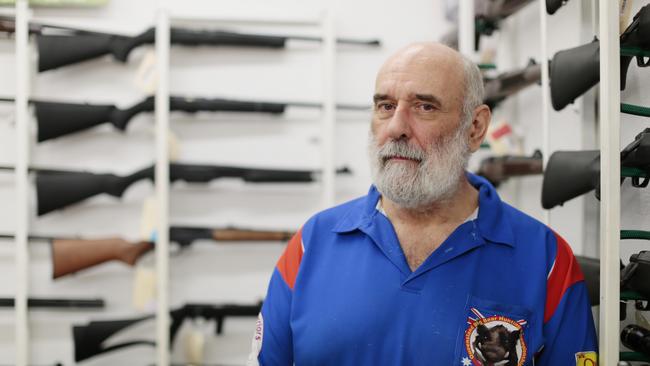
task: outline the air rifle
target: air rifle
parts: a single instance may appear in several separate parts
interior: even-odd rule
[[[75,352],[75,361],[79,362],[98,355],[131,346],[142,345],[155,346],[155,342],[151,340],[135,340],[107,346],[102,344],[111,336],[137,323],[155,318],[153,314],[147,316],[126,320],[92,321],[86,325],[78,326],[73,326],[73,333]],[[261,303],[253,305],[219,305],[197,304],[188,304],[170,312],[171,321],[170,332],[170,347],[173,347],[175,337],[183,322],[188,318],[200,318],[216,322],[216,334],[221,334],[223,330],[223,323],[226,317],[238,316],[253,317],[258,316],[261,309]]]
[[[528,66],[521,69],[503,73],[493,79],[484,79],[485,89],[485,98],[484,103],[493,108],[507,97],[514,94],[531,85],[540,82],[541,78],[541,66],[531,59]]]
[[[490,157],[484,159],[481,163],[477,174],[484,177],[493,185],[497,187],[504,181],[511,177],[542,174],[543,169],[542,154],[538,149],[530,156],[518,156],[510,155]]]
[[[29,30],[35,37],[39,56],[38,61],[38,72],[50,70],[111,54],[116,61],[126,62],[131,51],[139,46],[155,43],[155,28],[150,28],[135,36],[128,36],[83,30],[34,22],[30,22]],[[322,41],[320,37],[298,36],[283,36],[237,33],[236,32],[209,30],[194,30],[172,27],[170,31],[170,41],[172,45],[197,46],[223,46],[256,48],[279,49],[285,48],[287,40],[296,40],[318,42]],[[379,40],[366,40],[344,39],[339,38],[335,41],[340,44],[352,44],[374,46],[380,46]],[[0,31],[11,33],[15,32],[15,20],[11,17],[0,17]]]
[[[532,2],[532,0],[474,0],[475,24],[475,50],[479,49],[480,35],[491,35],[495,30],[499,29],[499,23],[504,19],[515,13],[525,6]],[[441,41],[451,47],[458,49],[458,27],[454,27],[451,31],[444,35]]]
[[[42,308],[65,309],[93,309],[104,308],[105,304],[104,299],[78,299],[40,298],[28,298],[27,302],[29,308]],[[15,298],[0,298],[0,307],[15,307]]]
[[[79,202],[96,195],[104,193],[120,198],[127,188],[135,182],[146,179],[153,181],[154,175],[154,165],[125,176],[120,176],[108,173],[104,174],[85,172],[44,169],[30,169],[36,174],[37,210],[39,216]],[[197,183],[206,183],[215,179],[231,177],[241,179],[246,182],[258,183],[309,182],[315,181],[319,172],[308,170],[280,170],[234,167],[229,166],[170,163],[169,169],[170,180]],[[352,171],[345,167],[337,170],[337,174],[348,174]],[[14,170],[10,167],[0,167],[0,170]]]
[[[151,96],[127,108],[121,109],[114,105],[106,104],[66,103],[62,102],[33,100],[29,103],[33,105],[38,128],[38,141],[40,142],[81,131],[106,123],[110,123],[118,130],[125,131],[128,123],[136,115],[143,112],[154,112],[155,97]],[[284,113],[288,106],[319,108],[322,104],[315,103],[293,102],[268,102],[233,100],[218,98],[195,98],[177,97],[171,96],[169,106],[171,111],[181,111],[189,113],[203,112],[245,112],[279,114]],[[352,110],[369,110],[369,106],[337,105],[337,108]],[[0,101],[10,102],[14,99],[0,97]]]
[[[588,150],[586,151],[557,151],[551,155],[545,170],[542,191],[542,205],[545,209],[549,209],[597,188],[596,194],[599,198],[600,172],[600,152],[596,150]],[[632,178],[632,186],[637,187],[646,187],[650,181],[650,131],[650,127],[636,136],[634,141],[621,152],[621,168],[635,168],[640,170],[645,177],[636,176]],[[621,183],[626,179],[622,178]]]
[[[552,105],[555,110],[561,110],[599,82],[599,41],[596,39],[590,43],[574,48],[561,51],[555,54],[550,64],[550,85]],[[633,56],[624,50],[650,50],[650,5],[646,5],[634,16],[633,21],[620,36],[620,45],[623,52],[620,58],[620,68],[621,90],[625,89],[628,68],[632,60],[636,58],[638,67],[646,67],[650,65],[650,60],[645,60],[642,55]]]
[[[120,238],[112,238],[91,240],[75,239],[55,239],[50,239],[52,250],[53,278],[55,279],[110,261],[116,260],[132,266],[146,253],[154,248],[154,242],[147,240],[136,242],[130,242]],[[181,249],[188,247],[196,240],[231,241],[271,241],[286,242],[293,236],[293,232],[283,231],[257,230],[226,227],[228,228],[209,228],[172,226],[170,229],[169,240],[178,244]]]

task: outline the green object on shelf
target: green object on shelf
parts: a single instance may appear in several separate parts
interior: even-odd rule
[[[645,117],[650,117],[650,108],[642,106],[636,105],[631,104],[621,103],[621,109],[620,109],[622,113],[630,114]]]
[[[621,230],[620,233],[620,239],[635,239],[650,240],[650,232],[648,231],[636,230]]]
[[[496,64],[490,63],[480,63],[476,65],[478,66],[478,68],[482,70],[496,69]]]
[[[87,7],[102,6],[108,3],[110,0],[29,0],[29,5],[32,6],[59,7]],[[15,5],[15,0],[0,0],[0,6],[11,6]]]
[[[622,361],[635,361],[650,362],[650,357],[649,357],[642,353],[638,352],[620,352],[619,355],[619,360]]]
[[[639,293],[634,291],[621,291],[620,294],[620,300],[626,301],[635,300],[644,300],[646,301],[650,299],[648,299]]]
[[[648,173],[642,169],[630,167],[621,167],[621,177],[639,177],[643,178],[648,177]]]
[[[636,47],[621,47],[620,52],[622,56],[650,56],[650,50],[640,48]]]
[[[488,143],[482,143],[480,146],[481,149],[488,149],[490,148],[490,144]]]

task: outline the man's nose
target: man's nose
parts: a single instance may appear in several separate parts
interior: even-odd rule
[[[388,124],[388,135],[393,139],[409,138],[411,136],[410,117],[410,113],[408,108],[403,108],[402,106],[398,106],[395,111]]]

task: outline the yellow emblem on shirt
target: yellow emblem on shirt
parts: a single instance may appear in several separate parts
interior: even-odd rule
[[[576,366],[597,366],[597,353],[592,351],[588,351],[590,352],[580,352],[575,354],[576,360]]]

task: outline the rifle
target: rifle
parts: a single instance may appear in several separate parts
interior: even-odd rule
[[[558,151],[552,154],[546,166],[542,189],[542,205],[545,209],[549,209],[590,191],[596,189],[596,197],[599,198],[600,173],[600,152],[596,150],[588,150],[586,151]],[[632,142],[621,151],[621,170],[628,168],[634,168],[638,170],[637,174],[630,175],[633,187],[646,187],[650,181],[650,128],[646,128],[643,132],[639,133]],[[623,177],[621,183],[627,178]]]
[[[499,23],[533,1],[531,0],[474,0],[475,8],[475,50],[479,50],[480,39],[481,35],[491,35],[494,31],[499,29]],[[458,25],[442,37],[441,42],[453,48],[458,49]]]
[[[33,105],[38,128],[38,142],[44,141],[88,129],[92,127],[106,123],[110,123],[118,130],[125,131],[128,123],[136,114],[153,111],[155,106],[155,96],[150,96],[128,108],[122,109],[110,104],[83,104],[33,100],[29,103]],[[284,113],[287,106],[293,106],[315,108],[319,108],[323,105],[316,103],[292,102],[267,102],[234,100],[218,98],[197,98],[177,97],[171,96],[169,104],[170,110],[191,113],[202,111],[245,112],[279,114]],[[358,110],[369,110],[368,106],[343,105],[337,105],[339,109]],[[4,102],[13,102],[12,98],[0,98]]]
[[[30,22],[29,27],[30,34],[35,36],[39,56],[38,63],[38,71],[41,72],[73,64],[111,54],[115,60],[125,63],[131,51],[142,45],[155,43],[155,28],[150,28],[135,36],[128,36],[83,30],[67,27],[34,22]],[[170,41],[172,45],[197,46],[223,46],[256,48],[279,49],[285,48],[287,40],[295,40],[317,42],[323,41],[320,37],[298,36],[284,36],[237,33],[226,31],[204,30],[194,30],[171,27],[170,32]],[[336,42],[340,44],[349,44],[373,46],[380,46],[380,40],[362,40],[337,38]],[[11,17],[2,16],[0,20],[0,32],[15,33],[15,20]]]
[[[82,309],[96,309],[105,307],[105,303],[103,299],[70,299],[48,298],[28,298],[28,308],[44,308],[67,309],[73,309],[77,308]],[[0,298],[0,307],[15,307],[15,298]]]
[[[549,15],[553,15],[559,8],[566,4],[569,0],[546,0],[545,5],[546,3],[546,10]]]
[[[541,78],[541,66],[531,59],[529,64],[522,69],[506,72],[493,79],[484,79],[486,96],[484,102],[492,109],[507,97],[514,94],[531,85],[540,82]]]
[[[104,341],[113,335],[137,323],[155,318],[155,314],[142,317],[122,320],[92,321],[86,325],[73,326],[73,333],[75,353],[75,361],[79,362],[97,355],[136,345],[156,346],[153,340],[135,340],[121,343],[106,347],[103,345]],[[216,333],[221,334],[223,330],[223,324],[226,317],[237,316],[253,317],[258,315],[261,309],[261,302],[254,305],[220,305],[198,304],[188,304],[170,312],[171,319],[170,334],[170,347],[173,347],[175,336],[186,318],[200,318],[216,322]]]
[[[119,176],[108,173],[102,174],[87,172],[31,168],[30,170],[36,174],[37,208],[38,216],[79,202],[96,195],[103,193],[119,198],[129,186],[138,181],[149,178],[153,183],[154,175],[154,165],[125,176]],[[241,179],[246,182],[259,183],[311,182],[316,180],[318,172],[309,170],[280,170],[248,168],[214,165],[203,165],[171,163],[169,167],[170,181],[182,181],[196,183],[206,183],[216,179],[229,177]],[[346,166],[337,170],[337,174],[350,174],[351,172]],[[14,170],[10,167],[0,166],[0,170]]]
[[[599,42],[596,37],[592,42],[581,46],[561,51],[555,54],[550,64],[550,85],[552,105],[555,110],[561,110],[599,82]],[[650,60],[644,60],[643,50],[650,50],[650,5],[646,5],[634,16],[633,21],[620,36],[621,55],[620,62],[621,82],[620,89],[625,90],[627,73],[631,60],[636,58],[638,67],[646,67],[650,65]]]
[[[153,241],[146,240],[135,242],[130,242],[120,238],[113,238],[92,240],[74,239],[59,239],[51,238],[53,273],[53,280],[102,263],[116,260],[132,266],[146,253],[153,249],[155,244]],[[270,231],[246,229],[240,229],[231,227],[223,228],[209,228],[172,226],[170,229],[169,240],[178,244],[181,250],[190,246],[195,240],[232,241],[273,241],[286,242],[293,236],[294,232],[284,231]]]
[[[513,177],[542,174],[543,170],[542,153],[538,149],[530,156],[520,156],[510,155],[490,157],[483,159],[476,174],[485,177],[493,186],[497,187],[508,178]]]

